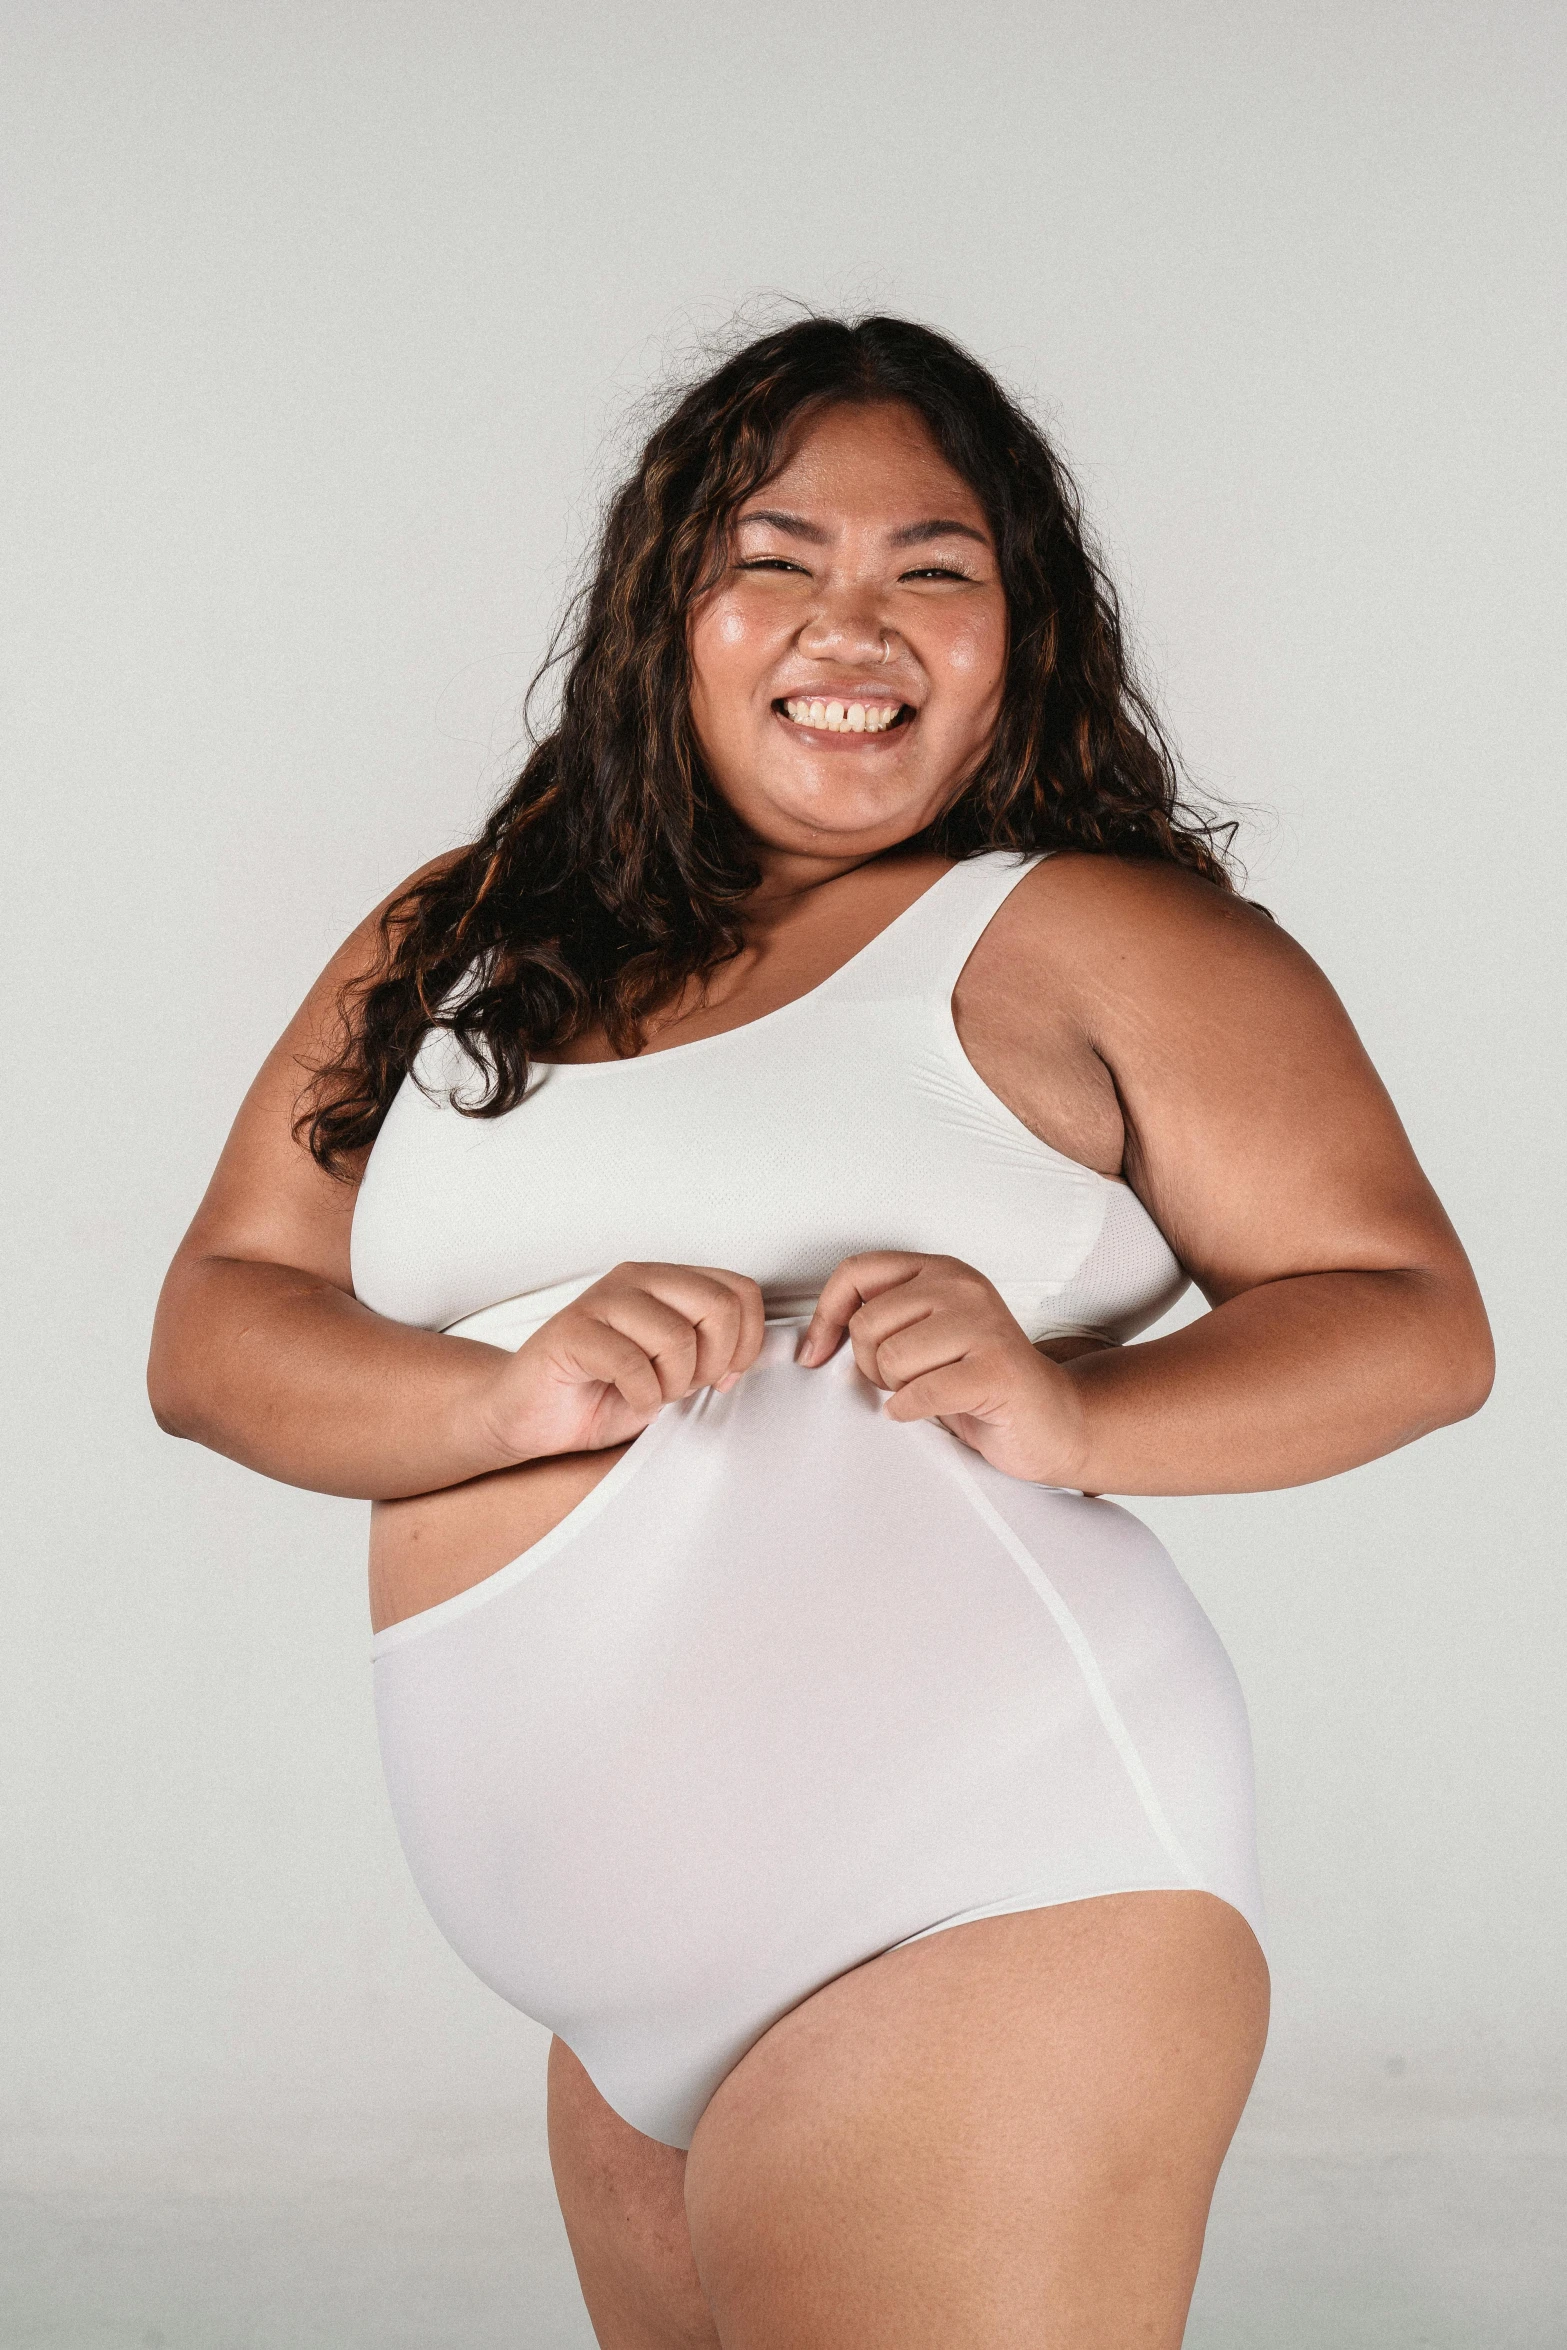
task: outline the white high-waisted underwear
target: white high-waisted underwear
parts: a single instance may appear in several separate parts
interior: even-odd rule
[[[570,2045],[609,2104],[642,2133],[683,2148],[716,2086],[772,2022],[835,1976],[888,1949],[977,1918],[1132,1889],[1200,1888],[1234,1906],[1261,1936],[1249,1731],[1241,1691],[1217,1635],[1156,1538],[1123,1507],[1007,1477],[935,1423],[892,1423],[845,1345],[817,1370],[792,1361],[804,1316],[769,1323],[758,1361],[727,1395],[707,1388],[665,1408],[590,1494],[534,1548],[465,1592],[376,1636],[374,1678],[382,1758],[399,1831],[415,1879],[440,1929],[479,1977]]]

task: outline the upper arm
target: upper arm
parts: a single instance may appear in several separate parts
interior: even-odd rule
[[[383,957],[382,916],[402,891],[463,853],[459,849],[418,869],[356,927],[327,964],[265,1060],[245,1096],[200,1205],[175,1257],[173,1269],[202,1258],[223,1257],[277,1263],[306,1271],[350,1292],[349,1237],[366,1151],[344,1179],[326,1173],[292,1129],[314,1064],[335,1055],[341,1039],[340,1001],[344,990],[372,972]]]
[[[1472,1278],[1459,1241],[1415,1156],[1395,1109],[1338,996],[1304,949],[1255,908],[1175,869],[1078,858],[1063,900],[1069,952],[1084,1033],[1111,1073],[1126,1121],[1126,1175],[1210,1304],[1288,1275],[1339,1270],[1421,1269]]]

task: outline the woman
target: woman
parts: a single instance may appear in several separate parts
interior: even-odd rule
[[[984,369],[922,327],[809,319],[745,348],[673,409],[610,510],[557,725],[476,842],[423,868],[340,949],[259,1074],[166,1282],[149,1377],[159,1422],[284,1481],[369,1498],[377,1715],[397,1825],[425,1899],[471,1966],[551,2027],[550,2155],[589,2311],[605,2349],[1178,2344],[1215,2178],[1261,2056],[1267,2009],[1244,1706],[1214,1632],[1147,1530],[1104,1496],[1255,1491],[1336,1474],[1479,1408],[1491,1379],[1489,1330],[1468,1264],[1335,995],[1303,951],[1233,890],[1216,837],[1186,810],[1053,453]],[[1213,1310],[1176,1333],[1127,1349],[1191,1279]]]

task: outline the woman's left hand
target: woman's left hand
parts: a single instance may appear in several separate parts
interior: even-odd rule
[[[861,1253],[843,1260],[825,1283],[795,1359],[808,1367],[827,1362],[847,1332],[858,1369],[875,1385],[893,1391],[883,1409],[887,1417],[901,1422],[932,1418],[1000,1470],[1023,1480],[1082,1489],[1078,1470],[1088,1448],[1083,1394],[1066,1370],[1037,1351],[986,1276],[956,1258],[891,1250]]]

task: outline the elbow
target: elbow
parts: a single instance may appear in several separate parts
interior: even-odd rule
[[[145,1389],[154,1420],[161,1432],[181,1439],[197,1435],[196,1397],[192,1369],[189,1325],[179,1288],[171,1275],[159,1300],[154,1319],[145,1374]]]
[[[1477,1291],[1472,1291],[1455,1312],[1443,1317],[1439,1331],[1436,1368],[1437,1408],[1432,1420],[1432,1426],[1448,1425],[1474,1416],[1485,1405],[1495,1381],[1495,1348],[1489,1321]]]
[[[148,1380],[148,1396],[155,1424],[164,1435],[177,1438],[188,1438],[191,1433],[190,1427],[176,1406],[161,1395]]]
[[[169,1436],[183,1438],[192,1434],[187,1401],[174,1368],[168,1360],[168,1351],[155,1340],[149,1357],[146,1374],[146,1391],[153,1418],[160,1431]]]
[[[1454,1421],[1474,1416],[1484,1406],[1492,1391],[1495,1375],[1495,1352],[1488,1327],[1481,1342],[1472,1347],[1463,1360],[1454,1366],[1455,1399],[1450,1418]]]

